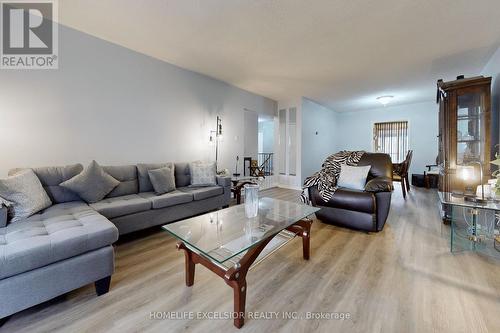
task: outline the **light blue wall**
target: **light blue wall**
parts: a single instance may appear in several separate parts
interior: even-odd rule
[[[373,131],[373,124],[377,122],[396,121],[400,121],[405,120],[409,122],[409,148],[413,150],[413,158],[410,173],[422,173],[426,170],[425,165],[434,164],[438,151],[438,107],[436,103],[430,101],[420,103],[397,106],[390,106],[367,110],[342,113],[337,113],[337,119],[336,124],[338,129],[336,138],[338,143],[337,150],[358,150],[373,151],[372,141]]]
[[[482,71],[482,75],[492,77],[491,96],[491,110],[492,118],[491,116],[492,128],[492,145],[493,153],[498,152],[498,148],[494,146],[500,142],[499,133],[500,123],[500,55],[500,46],[493,55]]]
[[[438,151],[438,105],[433,101],[424,102],[399,106],[390,106],[361,111],[345,112],[335,112],[307,99],[303,98],[302,109],[302,179],[319,169],[324,158],[332,152],[343,150],[360,150],[373,151],[372,143],[373,123],[378,122],[405,120],[409,121],[409,146],[414,152],[410,173],[423,173],[426,164],[434,164]],[[500,119],[500,48],[498,48],[484,68],[481,74],[485,76],[492,76],[492,146],[500,141],[499,133]],[[313,134],[319,128],[319,137]]]
[[[302,182],[308,176],[319,170],[326,157],[338,151],[337,136],[337,117],[338,113],[315,102],[302,97],[302,129],[301,138],[302,142],[301,147],[301,172]]]

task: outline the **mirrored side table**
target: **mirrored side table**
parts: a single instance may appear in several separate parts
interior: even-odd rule
[[[500,259],[500,202],[489,201],[483,204],[467,201],[462,197],[453,195],[447,192],[439,192],[439,198],[442,204],[447,205],[451,211],[450,252],[471,251],[475,251]]]

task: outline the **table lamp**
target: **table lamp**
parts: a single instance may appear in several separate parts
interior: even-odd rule
[[[466,186],[464,193],[464,200],[479,203],[486,203],[484,186],[483,181],[483,164],[479,161],[473,161],[461,167],[461,171],[460,176],[464,182]],[[474,169],[473,165],[477,165],[475,164],[479,165],[480,173],[480,177],[481,195],[480,197],[476,195],[476,191],[472,187],[475,182],[474,175]],[[469,184],[469,186],[466,185]]]

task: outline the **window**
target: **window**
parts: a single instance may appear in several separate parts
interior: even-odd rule
[[[400,163],[405,159],[408,149],[408,121],[399,121],[395,122],[374,123],[374,131],[373,142],[375,151],[389,154],[393,163]]]

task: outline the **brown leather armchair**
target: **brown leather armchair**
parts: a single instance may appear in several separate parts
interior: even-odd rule
[[[309,188],[309,196],[313,205],[322,209],[315,214],[322,222],[365,231],[381,231],[386,221],[389,212],[393,187],[392,178],[392,165],[390,155],[379,153],[365,153],[359,162],[357,166],[371,166],[365,187],[363,191],[344,188],[339,188],[328,202],[323,201],[316,187]]]

